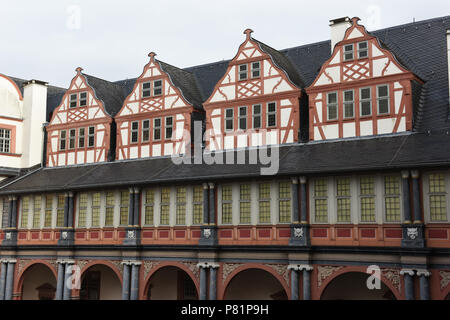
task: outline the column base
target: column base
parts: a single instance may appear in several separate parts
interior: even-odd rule
[[[6,229],[4,232],[4,239],[2,242],[2,246],[16,246],[17,244],[18,234],[18,230],[16,229]]]
[[[72,246],[74,245],[75,235],[75,230],[73,229],[62,229],[64,230],[60,230],[60,238],[58,241],[58,245],[61,246]]]
[[[425,248],[426,244],[425,239],[425,229],[423,224],[409,224],[407,225],[402,225],[402,244],[401,242],[402,247],[409,248]]]
[[[310,245],[310,225],[306,224],[293,224],[290,226],[291,230],[291,235],[289,243],[289,246],[294,246],[309,247]]]
[[[201,229],[201,237],[199,241],[199,245],[204,246],[215,246],[218,244],[217,227],[218,226],[202,226]]]
[[[123,241],[123,245],[126,246],[137,246],[141,245],[141,229],[138,227],[130,227],[126,228],[126,237]]]

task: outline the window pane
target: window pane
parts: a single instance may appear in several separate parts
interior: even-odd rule
[[[270,205],[270,184],[268,183],[261,183],[263,184],[259,184],[259,222],[262,223],[269,223],[271,222]]]
[[[279,222],[282,223],[287,223],[291,222],[291,183],[289,182],[281,182],[279,185]]]
[[[350,178],[339,178],[336,183],[337,185],[337,212],[338,222],[351,222],[351,205]]]
[[[100,193],[94,193],[92,196],[92,214],[91,221],[92,227],[99,227],[100,225]]]
[[[65,200],[65,196],[61,194],[57,196],[57,216],[56,227],[60,228],[64,227],[64,212]]]
[[[78,227],[82,228],[86,227],[87,210],[88,200],[88,195],[85,193],[79,195],[79,206],[78,223]]]
[[[245,224],[249,224],[251,221],[251,210],[250,212],[251,207],[250,200],[251,200],[250,185],[248,184],[241,184],[240,187],[240,223]]]
[[[44,227],[48,228],[51,227],[52,219],[53,200],[53,196],[47,195],[45,198],[45,212],[44,223]]]
[[[361,89],[361,99],[370,99],[371,97],[371,89],[369,88],[363,88],[365,89]]]
[[[193,192],[193,224],[201,224],[203,221],[203,187],[201,186],[195,186]]]
[[[29,197],[23,197],[22,202],[22,213],[21,228],[28,228],[29,209],[29,204],[30,200]]]
[[[186,224],[186,188],[184,187],[179,187],[178,189],[177,187],[176,199],[177,203],[176,212],[176,224],[178,225],[182,225]]]
[[[222,223],[225,224],[231,224],[232,222],[232,187],[228,185],[222,187]]]
[[[163,225],[169,225],[170,202],[170,188],[162,188],[161,193],[161,209],[160,224]]]
[[[41,208],[42,200],[41,196],[35,196],[34,201],[34,205],[33,224],[33,228],[38,229],[36,228],[40,228],[40,222]]]

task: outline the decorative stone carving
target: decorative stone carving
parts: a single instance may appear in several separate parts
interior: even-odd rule
[[[81,271],[83,271],[84,267],[89,263],[92,261],[89,260],[79,260],[78,259],[77,264]]]
[[[225,281],[232,272],[239,267],[243,265],[244,264],[237,264],[229,263],[225,263],[224,265],[223,263],[222,278],[222,282],[225,283]]]
[[[133,230],[129,230],[127,234],[128,235],[128,239],[136,239],[136,232]]]
[[[289,276],[288,272],[289,270],[287,265],[277,264],[269,264],[267,265],[274,269],[277,273],[281,275],[286,282],[287,286],[290,286]]]
[[[415,240],[418,236],[418,228],[407,228],[407,235],[411,240]]]
[[[401,279],[399,270],[391,269],[382,269],[382,273],[387,280],[400,292],[401,292],[401,283],[400,279]]]
[[[326,279],[334,273],[338,271],[343,268],[342,266],[338,267],[328,266],[318,266],[318,287],[320,288],[322,285],[324,280]]]
[[[192,271],[196,278],[197,279],[199,279],[199,268],[197,268],[197,263],[193,262],[183,262],[184,265],[188,267],[188,269]]]
[[[151,270],[156,267],[156,266],[160,264],[160,262],[149,261],[145,261],[143,262],[144,270],[144,279],[146,279]]]
[[[111,260],[110,262],[117,267],[117,268],[122,275],[123,273],[123,268],[122,261],[116,260]]]
[[[211,237],[211,229],[204,229],[204,232],[203,233],[205,238],[208,239]]]
[[[12,238],[12,236],[10,232],[7,232],[5,235],[5,239],[7,240],[11,240]]]
[[[304,236],[304,229],[302,228],[294,228],[294,237],[297,238],[303,238]]]
[[[440,271],[440,279],[441,277],[440,286],[441,290],[442,290],[448,286],[450,282],[450,272],[442,271]]]
[[[62,233],[62,239],[66,240],[68,237],[68,233],[69,232],[65,231],[63,232]]]
[[[35,260],[31,259],[19,259],[18,262],[18,274],[20,274],[25,268],[34,263]],[[41,260],[48,263],[54,267],[56,269],[57,269],[56,264],[56,260],[53,260],[47,259],[45,260]]]

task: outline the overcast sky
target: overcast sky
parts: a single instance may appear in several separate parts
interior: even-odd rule
[[[155,50],[158,59],[182,68],[229,59],[234,56],[239,45],[244,39],[243,31],[248,27],[254,30],[253,37],[277,49],[282,49],[329,39],[329,20],[345,16],[359,16],[369,31],[417,21],[450,15],[449,0],[395,0],[379,0],[363,1],[337,0],[333,1],[317,0],[304,1],[284,0],[180,0],[148,1],[130,0],[122,1],[90,0],[41,0],[37,1],[25,0],[20,1],[0,0],[0,73],[22,78],[43,80],[57,86],[67,87],[75,73],[75,68],[81,65],[86,73],[112,81],[139,76],[148,60],[147,53]]]

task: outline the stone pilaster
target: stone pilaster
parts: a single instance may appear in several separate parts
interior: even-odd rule
[[[430,300],[430,294],[429,279],[431,275],[431,272],[426,270],[418,270],[417,273],[418,278],[419,276],[420,286],[420,299],[423,300]]]
[[[60,238],[58,241],[58,245],[63,246],[74,246],[75,231],[73,227],[74,213],[74,192],[67,192],[65,195],[64,218],[64,226],[62,230],[60,230]]]
[[[208,210],[207,223],[206,220],[201,228],[201,237],[199,241],[199,245],[206,246],[213,246],[217,245],[218,239],[217,233],[216,216],[216,207],[215,203],[216,193],[215,183],[208,183],[209,190],[208,197]],[[205,199],[204,201],[204,216],[205,214]],[[205,190],[204,193],[205,196]]]
[[[130,298],[130,265],[126,264],[127,263],[122,263],[123,265],[123,276],[122,295],[122,300],[129,300]]]
[[[6,270],[5,291],[5,295],[4,300],[12,300],[13,296],[14,275],[15,267],[17,261],[14,259],[7,259],[6,262],[7,267]]]
[[[307,220],[307,187],[306,189],[307,181],[307,177],[301,177],[297,180],[292,179],[293,185],[298,181],[299,182],[300,196],[300,206],[299,217],[300,221],[295,221],[294,218],[294,223],[291,227],[291,236],[289,246],[300,246],[305,247],[310,246],[310,227]],[[297,204],[297,211],[298,209],[298,195],[296,196],[293,195],[292,198]],[[293,187],[293,190],[298,188]],[[296,209],[293,207],[294,211]]]
[[[400,273],[404,278],[405,300],[415,300],[414,285],[414,274],[415,274],[414,270],[408,269],[401,269]]]
[[[63,300],[71,300],[72,296],[71,297],[72,290],[72,286],[70,282],[71,277],[73,273],[73,266],[76,262],[69,260],[67,260],[62,263],[65,263],[64,279],[63,288]]]
[[[311,300],[311,272],[314,268],[310,265],[298,265],[292,264],[287,268],[293,272],[295,271],[297,274],[296,284],[297,288],[295,290],[294,285],[292,278],[291,279],[291,290],[292,300],[298,300],[298,277],[301,271],[302,272],[303,288],[303,300]],[[297,299],[294,299],[294,289]]]

